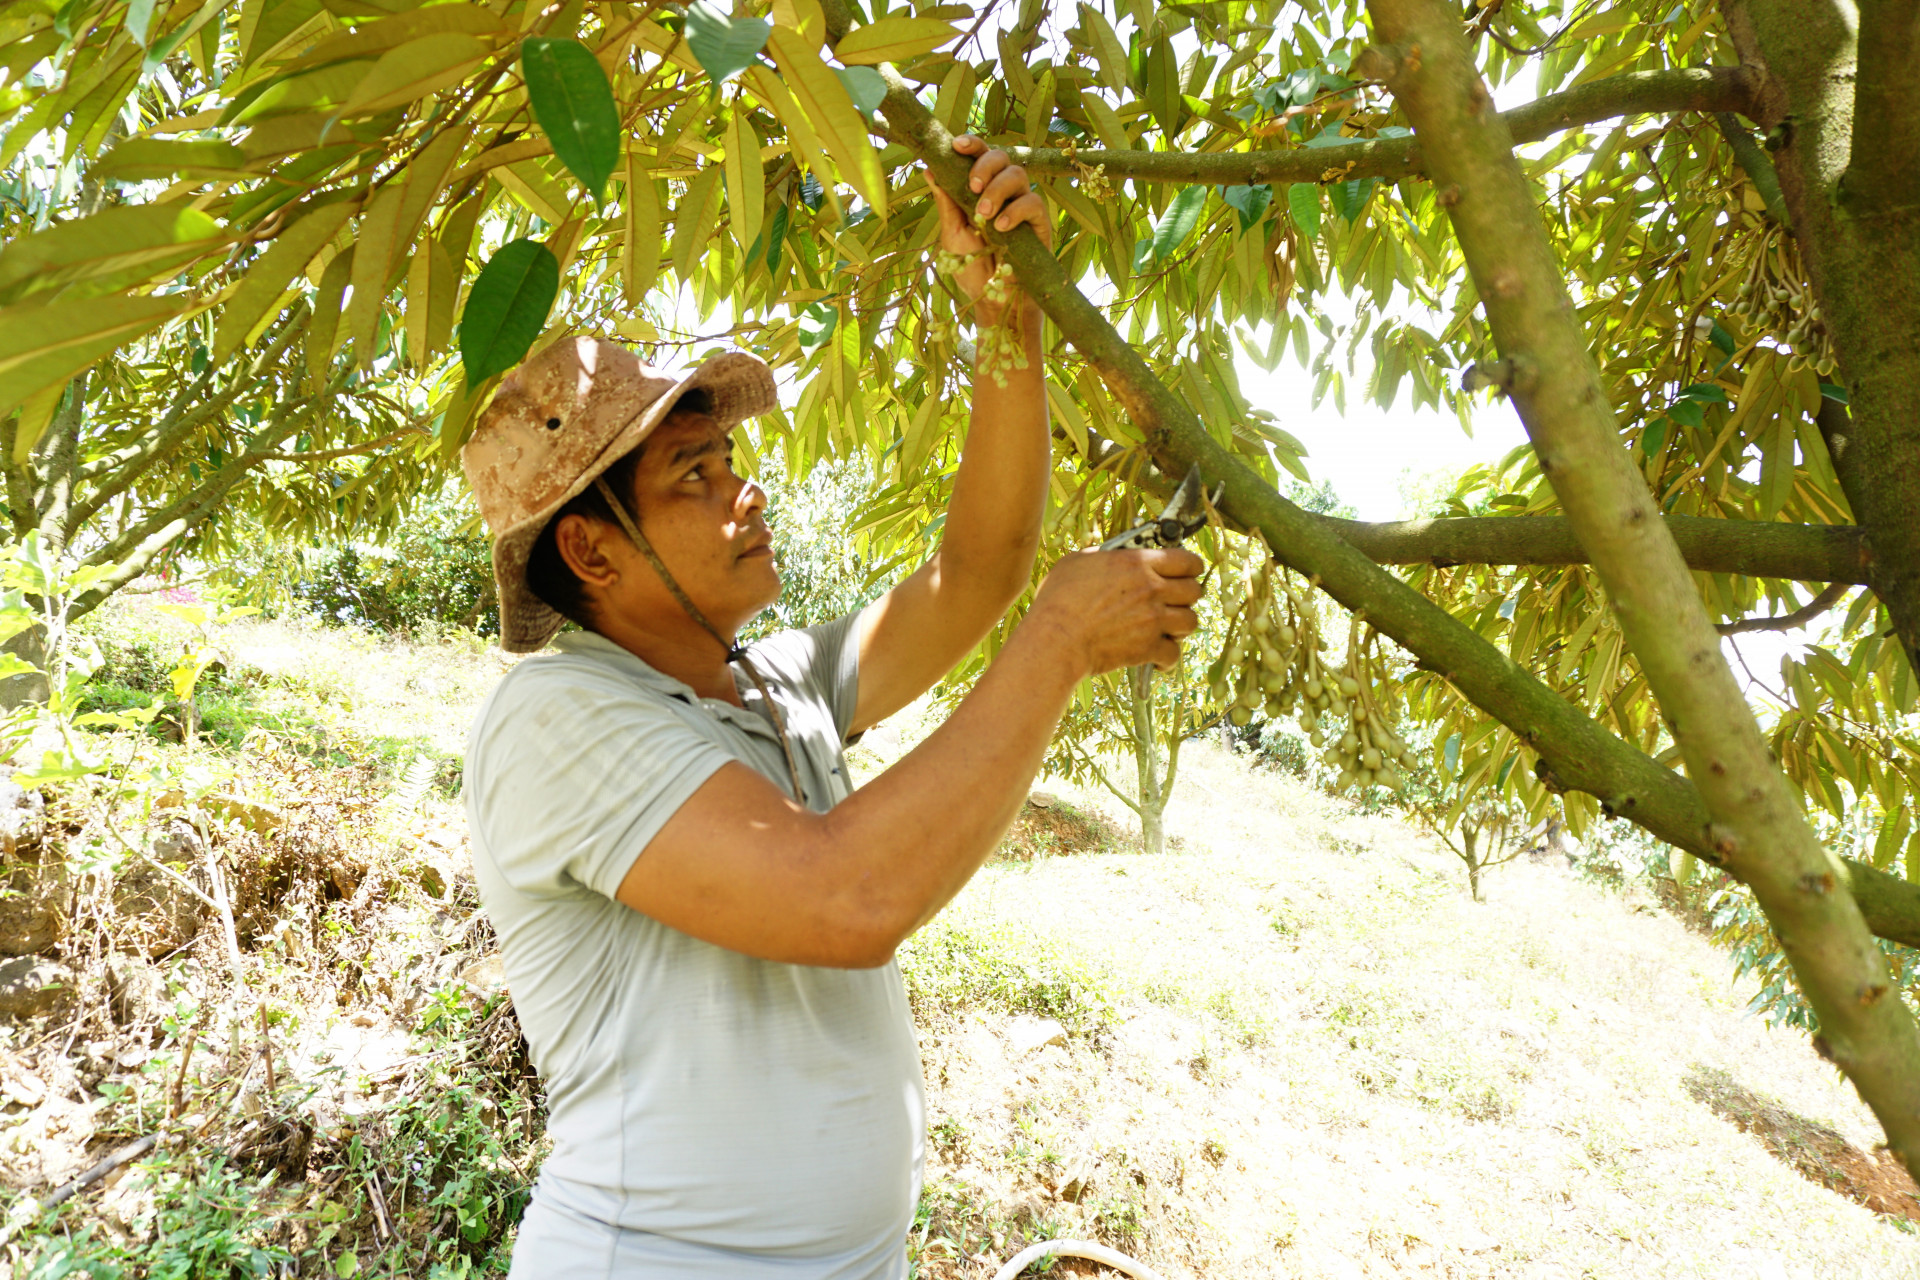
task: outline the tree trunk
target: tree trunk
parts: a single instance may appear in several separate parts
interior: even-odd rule
[[[1825,402],[1819,422],[1838,477],[1865,537],[1869,583],[1888,611],[1894,636],[1920,675],[1920,463],[1920,155],[1920,92],[1913,84],[1920,41],[1912,2],[1851,5],[1805,5],[1768,0],[1725,0],[1727,25],[1744,63],[1764,69],[1756,120],[1769,134],[1781,191],[1850,405]]]
[[[0,651],[20,658],[40,668],[39,672],[18,674],[0,679],[0,710],[11,711],[29,704],[44,704],[50,695],[50,686],[44,673],[47,661],[45,628],[35,623],[0,646]]]
[[[1132,707],[1132,741],[1134,749],[1142,840],[1145,852],[1156,855],[1164,852],[1164,820],[1165,798],[1159,771],[1159,755],[1151,696],[1152,667],[1142,666],[1131,670],[1128,676]]]
[[[1612,608],[1713,818],[1710,842],[1754,891],[1820,1024],[1816,1047],[1843,1069],[1884,1127],[1891,1147],[1911,1171],[1920,1171],[1920,1034],[1845,883],[1845,869],[1817,840],[1727,666],[1697,589],[1640,475],[1628,458],[1559,264],[1540,225],[1540,212],[1453,11],[1438,0],[1369,0],[1377,39],[1367,72],[1385,80],[1414,126],[1499,349],[1506,384],[1547,478],[1608,591]]]
[[[1472,899],[1477,902],[1482,901],[1481,890],[1481,864],[1477,855],[1478,828],[1473,823],[1463,823],[1461,827],[1462,851],[1461,856],[1468,873],[1470,892]]]

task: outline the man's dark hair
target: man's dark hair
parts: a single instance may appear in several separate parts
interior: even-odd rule
[[[584,583],[566,563],[557,546],[556,528],[562,519],[575,513],[617,528],[619,520],[596,485],[591,485],[562,506],[549,520],[531,547],[524,577],[530,590],[551,608],[584,629],[595,630],[595,614]],[[631,503],[635,501],[635,481],[646,446],[644,441],[608,467],[602,474],[608,486]],[[693,388],[682,395],[671,412],[712,413],[711,398],[704,388]]]

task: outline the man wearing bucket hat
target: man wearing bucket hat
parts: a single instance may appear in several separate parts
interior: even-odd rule
[[[470,740],[464,780],[480,896],[499,935],[509,987],[548,1094],[552,1146],[514,1249],[513,1277],[724,1277],[728,1280],[899,1280],[920,1180],[924,1135],[921,1070],[894,948],[963,887],[1013,820],[1075,685],[1094,672],[1175,659],[1198,596],[1199,558],[1179,549],[1070,555],[1053,569],[997,659],[946,723],[883,775],[853,792],[842,753],[848,739],[917,697],[975,645],[1030,582],[1050,468],[1038,309],[1016,297],[1028,366],[976,384],[970,430],[936,556],[875,604],[846,618],[738,647],[736,631],[779,594],[760,490],[731,470],[729,428],[777,405],[769,369],[750,354],[716,355],[682,378],[658,372],[613,343],[579,338],[548,348],[505,379],[462,458],[492,535],[504,648],[547,652],[517,665],[485,703]],[[982,214],[1050,236],[1043,204],[1003,153],[962,136]],[[957,207],[937,190],[943,248],[967,256],[985,248]],[[992,265],[983,254],[959,275],[981,326],[999,319],[982,296]]]

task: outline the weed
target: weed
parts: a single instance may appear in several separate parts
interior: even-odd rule
[[[1075,1035],[1092,1036],[1117,1022],[1116,999],[1109,976],[1058,947],[1002,926],[978,929],[942,916],[903,944],[898,954],[910,1001],[922,1019],[978,1006],[1054,1018]]]

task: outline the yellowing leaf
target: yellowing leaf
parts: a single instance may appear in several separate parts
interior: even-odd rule
[[[404,183],[395,180],[380,189],[359,224],[350,283],[352,292],[344,313],[346,335],[354,344],[356,358],[362,370],[371,368],[380,317],[396,252],[404,253],[404,248],[396,243],[396,233],[405,193]]]
[[[557,225],[566,220],[569,201],[564,190],[533,162],[521,162],[496,169],[494,177],[529,209],[547,223]]]
[[[844,216],[827,162],[821,148],[819,137],[805,114],[794,101],[781,80],[766,66],[753,66],[744,75],[758,98],[786,127],[795,152],[813,173],[837,221]]]
[[[429,241],[416,251],[408,266],[405,315],[408,361],[415,369],[426,369],[435,355],[445,347],[450,333],[458,279],[446,250],[438,241]]]
[[[712,229],[710,215],[721,176],[721,168],[710,166],[703,169],[688,183],[688,191],[675,211],[675,226],[669,251],[676,271],[683,280],[689,276],[693,257],[697,248],[706,242]]]
[[[340,321],[344,295],[350,281],[355,248],[351,245],[329,262],[318,283],[306,344],[307,370],[316,382],[324,381],[333,357],[339,346]]]
[[[811,38],[814,47],[818,48],[824,38],[825,23],[819,0],[773,0],[772,15],[775,24],[803,32]]]
[[[654,179],[638,153],[630,152],[627,158],[627,186],[622,202],[625,220],[625,236],[622,279],[625,300],[636,307],[652,287],[658,271],[662,239],[662,220],[658,193]]]
[[[1124,91],[1127,85],[1128,61],[1125,48],[1105,16],[1088,4],[1082,3],[1079,7],[1083,29],[1092,45],[1101,73],[1101,83],[1109,90],[1116,93]]]
[[[447,177],[465,142],[462,131],[443,129],[407,164],[405,194],[396,225],[396,243],[402,253],[415,240],[437,197],[447,184]]]
[[[26,294],[83,280],[129,273],[150,278],[216,247],[223,239],[218,223],[185,201],[158,204],[117,206],[16,239],[0,252],[0,302],[12,301]]]
[[[236,291],[226,300],[220,311],[215,333],[213,358],[219,363],[239,347],[293,281],[333,237],[355,208],[354,202],[340,201],[319,207],[286,228],[261,257],[249,268]]]
[[[158,297],[112,295],[46,305],[20,305],[0,310],[0,417],[4,417],[32,395],[70,379],[122,343],[190,309],[192,298],[178,294]]]
[[[411,41],[431,34],[460,33],[479,37],[507,35],[508,30],[496,15],[476,4],[436,4],[357,26],[351,30],[322,40],[289,64],[289,70],[301,70],[346,60],[370,60]]]
[[[865,126],[843,84],[822,61],[802,36],[786,28],[774,27],[768,45],[785,78],[785,82],[832,157],[841,176],[860,193],[882,218],[886,212],[886,183],[876,154],[868,139]]]
[[[409,103],[460,81],[492,50],[489,43],[466,33],[449,32],[418,37],[385,53],[356,85],[340,111],[345,116],[370,115]]]
[[[30,461],[33,449],[45,431],[64,397],[68,384],[64,381],[57,381],[28,396],[22,403],[14,426],[15,436],[12,459],[16,466],[24,466]]]
[[[834,55],[844,65],[871,65],[883,62],[901,62],[932,51],[964,34],[943,21],[925,18],[890,15],[852,31],[835,46]]]
[[[730,217],[733,233],[743,252],[750,251],[761,230],[764,212],[765,178],[760,159],[760,143],[745,110],[735,110],[725,156],[725,175]]]

